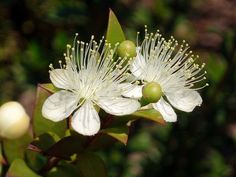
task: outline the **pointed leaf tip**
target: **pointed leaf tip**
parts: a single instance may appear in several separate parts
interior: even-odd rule
[[[121,26],[116,16],[112,10],[110,8],[109,13],[109,15],[107,31],[106,37],[107,41],[113,45],[113,47],[116,43],[120,42],[119,43],[125,40],[125,36]]]

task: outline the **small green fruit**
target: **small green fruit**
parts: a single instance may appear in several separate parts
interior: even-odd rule
[[[151,103],[156,103],[163,95],[163,93],[161,87],[158,83],[154,82],[149,82],[151,83],[148,83],[144,86],[142,90],[143,98],[144,98],[146,102]]]
[[[131,58],[135,57],[137,55],[136,52],[136,46],[133,42],[129,40],[126,40],[122,42],[121,43],[118,47],[117,50],[118,55],[122,58],[126,57]]]

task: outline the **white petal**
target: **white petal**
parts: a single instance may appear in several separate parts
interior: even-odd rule
[[[89,136],[96,134],[99,131],[100,127],[100,121],[99,116],[97,112],[90,101],[86,101],[78,111],[76,111],[72,118],[72,120],[71,124],[74,130],[81,134]]]
[[[132,113],[136,111],[140,108],[140,104],[137,100],[125,98],[119,97],[112,98],[110,97],[100,97],[97,103],[100,107],[108,113],[114,115],[118,115],[118,116],[131,114]]]
[[[130,71],[131,71],[133,75],[140,79],[142,79],[142,75],[145,71],[146,63],[144,58],[140,52],[140,50],[138,46],[136,51],[137,53],[137,55],[134,60],[132,64],[131,65]]]
[[[171,106],[171,105],[166,102],[162,97],[157,103],[153,103],[153,105],[154,109],[155,109],[161,113],[165,121],[170,122],[176,122],[177,120],[177,116],[175,112]]]
[[[55,122],[60,121],[66,118],[73,112],[76,107],[77,102],[76,99],[75,95],[71,92],[63,90],[58,92],[57,92],[47,98],[43,105],[42,110],[42,116]]]
[[[202,103],[202,99],[200,95],[197,91],[191,90],[182,90],[184,91],[180,91],[172,93],[166,93],[166,95],[170,103],[176,108],[183,111],[187,112],[191,112],[196,106],[200,106]]]
[[[50,71],[50,80],[52,81],[53,85],[57,87],[58,88],[66,89],[70,89],[71,87],[71,77],[69,75],[68,71],[65,69],[52,69],[54,70]]]
[[[121,87],[122,91],[122,95],[129,98],[141,98],[142,96],[142,86],[132,84],[128,83],[123,83],[119,85]]]

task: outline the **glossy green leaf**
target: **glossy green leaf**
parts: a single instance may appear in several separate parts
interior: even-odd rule
[[[124,144],[126,145],[128,140],[128,134],[129,130],[127,126],[124,126],[122,127],[109,128],[102,130],[101,131],[101,132],[107,134],[112,137]]]
[[[28,149],[32,150],[33,151],[40,152],[40,153],[44,151],[53,146],[56,142],[60,140],[60,139],[57,135],[50,132],[49,133],[45,133],[41,135],[40,136],[35,138],[28,147]]]
[[[70,136],[63,138],[52,146],[43,152],[46,155],[53,156],[69,160],[72,155],[78,153],[82,152],[84,147],[83,147],[85,143],[85,137],[79,135],[77,136]]]
[[[48,132],[52,132],[56,134],[61,137],[63,137],[67,128],[67,124],[66,120],[65,120],[58,122],[54,122],[47,119],[43,117],[41,112],[42,106],[47,97],[51,95],[53,91],[55,91],[54,86],[53,88],[51,84],[39,84],[37,90],[37,95],[34,113],[33,118],[33,126],[36,137],[44,133]]]
[[[21,159],[16,159],[11,165],[7,173],[6,177],[41,177],[38,175],[29,168],[25,162]]]
[[[107,177],[107,174],[104,162],[103,161],[99,156],[93,153],[82,153],[78,158],[78,160],[77,165],[81,172],[83,176],[84,177]]]
[[[125,36],[121,26],[117,18],[112,10],[110,8],[109,16],[108,25],[107,29],[106,40],[114,46],[115,44],[119,42],[119,43],[125,40]]]
[[[165,124],[165,121],[160,113],[154,109],[144,109],[146,110],[141,110],[137,111],[134,113],[132,115],[145,119],[151,120],[158,123],[163,124]]]
[[[20,138],[12,140],[4,139],[3,141],[3,145],[4,153],[8,162],[11,163],[16,159],[22,158],[23,159],[25,154],[25,150],[28,146],[31,141],[32,141],[32,137],[28,134],[26,134]]]

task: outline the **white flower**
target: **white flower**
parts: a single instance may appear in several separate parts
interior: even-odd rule
[[[120,116],[130,114],[136,111],[141,106],[137,100],[122,97],[122,91],[119,85],[128,78],[128,65],[122,67],[125,61],[119,58],[115,61],[113,60],[115,49],[111,49],[111,46],[102,40],[98,43],[94,41],[92,36],[90,43],[85,43],[81,41],[78,41],[76,36],[73,47],[67,44],[67,52],[65,56],[66,65],[62,65],[60,60],[59,62],[61,67],[60,69],[54,69],[51,65],[50,78],[53,84],[53,85],[62,90],[55,93],[46,100],[42,108],[42,113],[44,117],[53,121],[60,121],[68,117],[73,113],[71,123],[74,130],[84,135],[94,135],[100,130],[100,119],[98,113],[95,108],[95,106],[99,106],[105,111],[110,114]]]
[[[142,97],[142,87],[147,83],[153,82],[157,83],[161,86],[161,90],[163,95],[157,103],[152,103],[152,106],[161,113],[164,119],[168,122],[173,122],[177,120],[177,116],[171,105],[178,109],[182,111],[189,112],[193,111],[196,106],[200,106],[202,102],[202,98],[196,90],[198,90],[208,85],[200,86],[196,86],[194,85],[207,78],[203,77],[207,72],[202,70],[205,64],[201,66],[194,63],[196,57],[192,56],[192,51],[188,51],[188,46],[184,40],[182,45],[179,45],[177,41],[172,37],[169,41],[165,41],[158,32],[149,34],[145,28],[145,38],[141,45],[137,47],[137,55],[132,64],[131,65],[131,72],[137,79],[141,81],[139,85],[133,85],[131,89],[130,84],[125,84],[130,88],[123,95],[127,97],[134,97],[138,98]],[[166,98],[168,101],[167,103]]]

